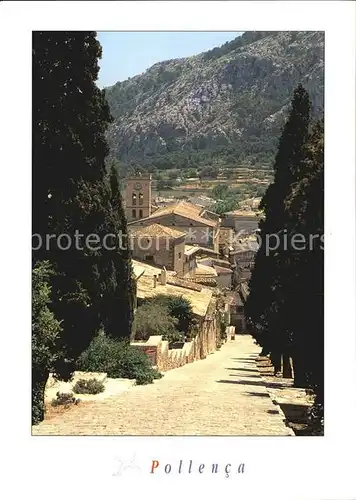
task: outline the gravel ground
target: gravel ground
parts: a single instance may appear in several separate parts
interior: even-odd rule
[[[224,344],[221,349],[207,358],[167,372],[163,378],[147,386],[136,386],[125,392],[103,399],[81,403],[68,411],[49,416],[40,424],[33,427],[33,435],[226,435],[249,436],[294,435],[293,431],[285,425],[283,412],[273,403],[255,362],[260,349],[247,334]]]

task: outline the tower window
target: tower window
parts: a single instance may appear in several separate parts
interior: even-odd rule
[[[137,199],[136,193],[133,193],[132,196],[132,205],[136,205],[137,203],[136,197]]]
[[[141,208],[139,211],[139,218],[142,218],[143,216],[143,212]]]
[[[132,210],[132,217],[135,218],[136,218],[136,210],[134,210],[136,209]]]
[[[143,193],[139,193],[139,205],[142,205],[143,203]]]

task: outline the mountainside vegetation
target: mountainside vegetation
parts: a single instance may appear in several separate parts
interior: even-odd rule
[[[107,131],[111,158],[120,163],[122,172],[139,165],[151,171],[175,168],[185,169],[215,165],[227,167],[248,164],[255,166],[272,166],[280,133],[289,111],[289,106],[294,89],[301,83],[309,93],[312,102],[311,117],[321,117],[323,110],[324,68],[324,34],[320,32],[246,32],[234,40],[204,53],[194,56],[157,63],[143,73],[106,89],[106,95],[114,120]]]

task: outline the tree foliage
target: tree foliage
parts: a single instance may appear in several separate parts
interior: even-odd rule
[[[109,239],[104,247],[104,237],[109,234],[126,233],[126,221],[121,201],[116,169],[106,170],[108,147],[105,134],[111,118],[105,95],[95,84],[99,72],[98,60],[101,56],[101,47],[94,32],[33,32],[33,232],[44,243],[33,252],[33,262],[47,260],[51,263],[54,273],[51,277],[52,297],[51,310],[61,322],[63,330],[58,347],[63,354],[56,360],[55,373],[66,380],[71,376],[77,358],[87,346],[99,328],[104,327],[107,334],[119,338],[129,338],[132,318],[132,294],[133,288],[130,257],[127,249],[121,249]],[[48,235],[56,236],[49,241]]]
[[[323,407],[323,223],[324,170],[323,155],[323,128],[320,122],[310,127],[310,101],[307,93],[301,85],[295,90],[290,114],[282,133],[274,166],[275,178],[262,199],[261,205],[266,217],[260,224],[261,243],[250,282],[250,292],[245,309],[251,331],[262,346],[265,353],[271,353],[272,361],[277,368],[282,354],[293,359],[294,377],[295,385],[313,388],[317,396],[318,404]]]
[[[49,284],[50,277],[53,272],[48,262],[37,262],[32,272],[32,423],[35,424],[41,421],[44,415],[44,391],[48,376],[59,354],[57,351],[57,346],[61,331],[61,325],[49,308],[51,300],[51,288]]]
[[[138,307],[135,314],[134,326],[135,336],[135,340],[148,340],[149,337],[153,335],[162,335],[164,340],[177,340],[180,336],[178,330],[177,331],[178,320],[172,316],[171,316],[167,306],[163,305],[162,303],[152,302],[146,302]]]
[[[154,298],[148,299],[148,303],[155,305],[161,305],[167,308],[169,313],[171,317],[175,318],[177,322],[177,327],[178,331],[188,335],[190,331],[196,324],[196,319],[194,315],[192,305],[190,301],[183,296],[168,295],[158,294]]]

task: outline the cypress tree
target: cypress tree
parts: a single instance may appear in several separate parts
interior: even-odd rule
[[[33,261],[49,260],[55,273],[51,280],[52,292],[51,310],[61,323],[63,329],[59,347],[65,354],[57,361],[55,369],[58,376],[65,379],[71,376],[77,358],[88,345],[98,329],[104,327],[108,335],[129,339],[132,319],[132,283],[129,251],[116,246],[114,250],[105,249],[102,244],[104,236],[110,233],[126,232],[126,223],[118,190],[109,179],[105,166],[108,149],[105,134],[111,118],[104,92],[95,85],[99,69],[98,60],[101,56],[101,47],[94,32],[34,32],[33,37],[33,233],[42,237],[42,246],[33,252]],[[49,233],[57,236],[49,240],[45,238]]]
[[[286,306],[286,315],[288,319],[288,327],[293,333],[293,359],[295,366],[295,385],[305,385],[312,388],[317,396],[317,406],[323,410],[324,392],[324,265],[323,245],[324,223],[324,136],[323,125],[320,120],[313,126],[306,150],[306,158],[301,164],[298,181],[293,184],[291,193],[285,203],[290,216],[289,233],[303,235],[307,243],[304,251],[290,247],[290,271],[291,277],[288,298]]]
[[[285,206],[285,201],[291,190],[292,185],[298,177],[301,163],[305,156],[305,146],[307,142],[310,117],[310,100],[308,94],[300,84],[294,92],[289,116],[281,135],[274,165],[274,182],[270,185],[261,201],[260,208],[265,214],[259,225],[260,231],[260,244],[250,282],[250,292],[246,305],[246,316],[251,331],[262,346],[265,354],[270,353],[276,372],[281,369],[281,357],[284,353],[288,358],[290,346],[290,332],[288,331],[284,305],[286,294],[286,288],[290,279],[286,257],[281,246],[283,243],[284,231],[288,226],[289,215]],[[272,244],[277,248],[271,248]]]

